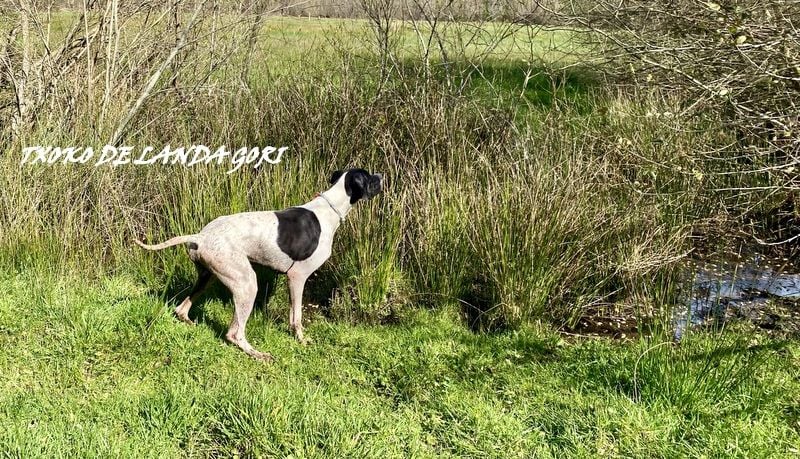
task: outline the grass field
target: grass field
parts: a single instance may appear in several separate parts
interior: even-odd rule
[[[228,303],[211,294],[198,313],[199,324],[192,328],[172,318],[159,295],[129,277],[119,276],[89,284],[72,279],[39,277],[29,273],[1,278],[0,335],[3,351],[0,358],[0,445],[6,455],[18,457],[75,455],[141,457],[173,455],[241,457],[423,457],[446,456],[469,457],[788,457],[798,454],[797,368],[800,352],[797,342],[763,340],[733,333],[722,336],[695,335],[678,347],[652,340],[618,343],[605,340],[567,341],[545,328],[530,326],[514,332],[490,335],[472,334],[451,311],[415,311],[401,325],[355,326],[316,319],[308,328],[317,343],[302,348],[290,336],[283,321],[279,324],[257,311],[250,323],[251,342],[277,356],[272,366],[253,361],[221,340],[231,311]],[[269,307],[284,310],[285,298],[275,298]]]
[[[790,336],[761,334],[739,323],[723,330],[690,332],[679,346],[671,342],[671,313],[681,302],[682,263],[702,227],[725,219],[735,206],[766,210],[780,201],[777,193],[733,195],[718,190],[744,183],[727,159],[706,154],[732,142],[733,133],[720,130],[714,117],[683,118],[674,98],[648,86],[629,93],[607,85],[585,62],[572,32],[489,25],[442,24],[444,44],[426,55],[426,30],[392,22],[394,46],[386,60],[376,54],[375,38],[363,20],[269,18],[259,30],[251,55],[240,48],[247,27],[201,38],[203,46],[179,58],[135,116],[123,140],[132,145],[289,145],[290,151],[280,165],[228,174],[220,166],[104,167],[65,165],[19,167],[19,151],[27,144],[102,146],[141,90],[173,34],[164,24],[140,25],[138,16],[120,34],[120,50],[71,72],[21,130],[9,140],[0,161],[0,450],[7,456],[437,457],[790,457],[800,455],[800,344]],[[388,186],[382,197],[358,206],[340,230],[330,262],[309,280],[306,309],[313,346],[299,346],[287,331],[287,288],[282,280],[265,311],[260,298],[247,332],[252,345],[277,357],[271,366],[253,361],[223,342],[232,307],[228,293],[214,288],[194,312],[197,326],[182,325],[170,312],[193,282],[194,269],[179,248],[150,255],[131,245],[132,237],[152,241],[194,232],[216,216],[242,211],[281,208],[306,201],[326,185],[330,171],[355,165],[386,173]],[[630,340],[590,339],[560,332],[588,314],[613,314],[644,320]],[[62,11],[51,23],[52,48],[74,17]],[[142,29],[144,45],[126,51],[124,42]]]

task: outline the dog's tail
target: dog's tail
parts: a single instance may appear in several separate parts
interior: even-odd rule
[[[169,247],[184,243],[193,243],[196,245],[198,241],[197,235],[193,234],[191,235],[177,236],[159,244],[152,245],[148,245],[138,240],[134,240],[134,242],[144,249],[151,250],[160,250]]]

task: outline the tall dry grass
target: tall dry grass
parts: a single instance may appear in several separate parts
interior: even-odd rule
[[[339,233],[332,259],[313,282],[321,286],[312,300],[334,316],[353,320],[386,321],[417,305],[460,304],[470,325],[480,328],[506,327],[541,318],[565,324],[588,312],[625,307],[646,315],[670,305],[669,293],[657,302],[648,294],[654,281],[670,283],[677,263],[690,247],[688,237],[695,222],[715,213],[712,182],[696,154],[718,143],[720,134],[688,120],[653,115],[672,111],[669,99],[647,94],[616,93],[590,81],[540,73],[547,83],[528,90],[529,70],[520,95],[504,88],[517,83],[519,68],[485,58],[460,64],[470,72],[433,71],[397,54],[378,56],[339,49],[320,66],[338,71],[274,78],[258,74],[242,77],[235,67],[248,52],[251,59],[268,59],[256,50],[224,43],[237,35],[228,29],[211,28],[216,37],[197,28],[185,33],[192,46],[181,48],[175,70],[169,65],[139,105],[150,80],[140,75],[134,56],[148,47],[121,48],[109,90],[87,90],[90,81],[77,73],[57,82],[60,89],[76,84],[73,97],[44,98],[54,111],[29,112],[0,161],[0,225],[0,256],[7,269],[31,268],[99,275],[122,270],[135,273],[152,285],[177,285],[188,284],[194,271],[179,250],[146,255],[130,244],[132,237],[153,240],[194,232],[216,216],[248,210],[281,208],[306,201],[323,188],[331,170],[357,166],[386,173],[388,185],[384,196],[358,208]],[[121,128],[120,142],[130,145],[289,146],[282,164],[228,174],[219,166],[126,166],[114,168],[71,165],[19,166],[19,151],[28,144],[101,146]],[[174,44],[151,51],[164,64]],[[163,37],[169,26],[152,23],[151,37]],[[209,54],[195,44],[217,42]],[[145,75],[161,67],[157,58]],[[108,18],[98,11],[99,25]]]

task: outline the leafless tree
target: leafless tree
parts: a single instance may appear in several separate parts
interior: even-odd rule
[[[91,136],[82,140],[115,143],[136,132],[133,123],[144,106],[154,98],[178,94],[170,101],[183,104],[211,81],[211,76],[239,52],[256,46],[256,37],[266,17],[281,7],[268,8],[264,1],[220,16],[218,2],[173,0],[165,3],[145,0],[124,3],[117,0],[85,0],[71,7],[72,14],[56,13],[65,2],[24,0],[0,3],[0,11],[15,21],[0,43],[0,119],[10,119],[10,123],[0,126],[0,135],[13,141],[34,135],[41,126],[59,126],[62,132],[71,132],[76,119],[93,118]],[[245,40],[217,40],[220,34],[248,36]],[[60,30],[66,22],[65,32],[53,33],[55,23]],[[172,109],[166,104],[162,116],[168,116]]]

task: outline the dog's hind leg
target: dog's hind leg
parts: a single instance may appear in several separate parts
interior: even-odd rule
[[[257,293],[257,276],[246,256],[237,259],[226,258],[224,262],[208,266],[224,285],[228,287],[233,295],[235,305],[233,317],[226,338],[229,342],[237,346],[250,356],[259,360],[272,361],[272,356],[268,353],[261,352],[252,347],[246,338],[245,333],[246,324],[253,309]]]
[[[198,279],[197,280],[189,295],[175,309],[175,313],[178,318],[185,323],[193,325],[194,323],[189,317],[188,315],[190,308],[204,290],[213,276],[212,272],[200,264],[197,264]]]

